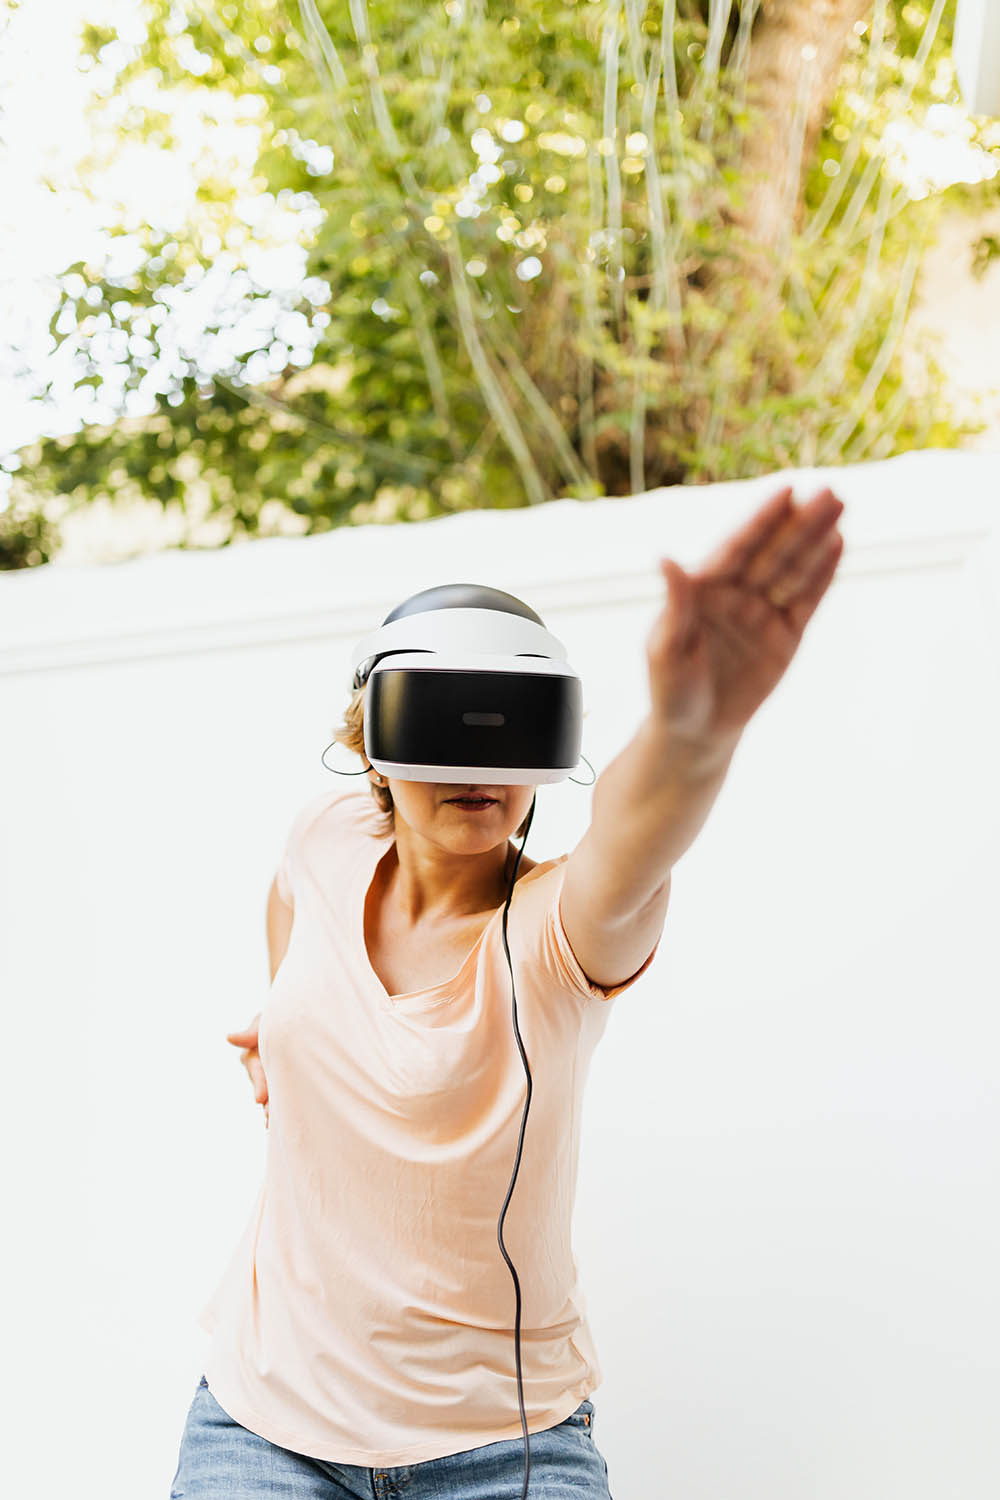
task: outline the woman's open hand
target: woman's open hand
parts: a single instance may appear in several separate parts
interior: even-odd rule
[[[652,709],[656,721],[695,746],[733,748],[748,722],[781,679],[798,649],[804,629],[832,582],[845,543],[837,527],[845,506],[827,487],[804,505],[793,503],[791,487],[783,487],[696,570],[687,571],[669,557],[659,560],[669,597],[646,642]]]
[[[269,1122],[268,1093],[267,1083],[258,1049],[258,1035],[260,1012],[258,1012],[249,1025],[241,1031],[233,1031],[227,1034],[227,1041],[244,1049],[241,1054],[241,1060],[246,1067],[255,1092],[255,1099],[264,1106],[266,1127]]]

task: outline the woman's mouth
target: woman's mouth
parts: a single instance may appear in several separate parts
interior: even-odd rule
[[[452,804],[467,810],[472,811],[483,810],[496,804],[495,799],[487,798],[456,798],[447,800]]]

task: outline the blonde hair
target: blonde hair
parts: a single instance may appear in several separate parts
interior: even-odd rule
[[[367,762],[367,755],[364,743],[364,709],[367,683],[360,688],[354,690],[344,716],[344,723],[332,731],[333,741],[340,743]],[[395,813],[393,797],[389,785],[380,785],[369,780],[368,784],[375,803],[385,817],[384,834],[394,830]],[[520,839],[527,829],[529,812],[513,836]]]

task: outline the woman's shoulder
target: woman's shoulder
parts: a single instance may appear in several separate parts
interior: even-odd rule
[[[288,836],[288,844],[299,842],[315,827],[346,821],[351,826],[356,826],[364,816],[371,799],[356,787],[339,785],[325,786],[302,797],[292,818]]]
[[[542,879],[557,868],[569,855],[563,855],[543,860],[533,861],[524,856],[522,860],[515,883],[515,887],[521,886],[522,881],[533,884],[536,879]]]

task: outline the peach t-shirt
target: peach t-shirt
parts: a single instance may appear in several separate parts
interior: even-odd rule
[[[522,1436],[515,1361],[515,1289],[496,1232],[513,1171],[526,1093],[526,1078],[513,1027],[511,989],[499,907],[456,975],[436,987],[390,997],[372,968],[364,939],[364,902],[378,864],[394,842],[367,788],[338,785],[308,799],[293,820],[278,874],[279,891],[295,909],[288,949],[267,993],[259,1024],[259,1049],[270,1092],[264,1178],[243,1234],[215,1293],[197,1319],[213,1338],[203,1367],[211,1393],[234,1420],[277,1445],[318,1458],[365,1467],[399,1467]],[[515,885],[507,922],[519,1027],[532,1076],[532,1097],[517,1180],[504,1223],[504,1242],[520,1281],[523,1394],[529,1434],[561,1423],[602,1382],[571,1242],[584,1084],[613,999],[647,970],[659,946],[630,980],[610,990],[590,984],[572,952],[558,912],[567,854],[540,863]]]

